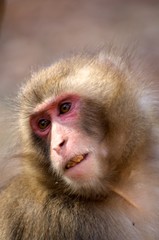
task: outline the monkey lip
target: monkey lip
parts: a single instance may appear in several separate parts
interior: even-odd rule
[[[84,160],[85,160],[88,154],[88,153],[84,154],[77,155],[69,160],[70,161],[66,164],[65,168],[66,170],[71,168],[82,162]]]

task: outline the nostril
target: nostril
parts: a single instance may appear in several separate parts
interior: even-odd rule
[[[62,151],[65,144],[66,144],[66,140],[61,141],[59,144],[56,144],[53,146],[52,147],[53,150],[57,152],[55,153],[61,154],[61,150]]]
[[[60,147],[64,146],[65,142],[65,140],[64,140],[59,144],[59,148]]]

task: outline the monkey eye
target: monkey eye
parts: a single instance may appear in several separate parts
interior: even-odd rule
[[[40,119],[38,122],[38,128],[42,131],[43,131],[50,125],[51,121],[47,119]]]
[[[59,112],[60,114],[64,114],[68,112],[69,111],[71,107],[71,103],[69,102],[64,102],[66,103],[62,103],[59,107]]]

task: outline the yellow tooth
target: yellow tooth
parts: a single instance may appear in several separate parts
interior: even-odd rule
[[[66,167],[69,168],[73,167],[77,164],[76,163],[71,161],[71,162],[68,163]]]
[[[81,162],[84,158],[83,155],[79,155],[75,157],[74,156],[73,161],[77,163]]]
[[[70,160],[70,162],[68,162],[68,164],[66,166],[67,169],[75,166],[76,164],[81,162],[84,158],[84,156],[83,155],[79,155],[75,157]]]

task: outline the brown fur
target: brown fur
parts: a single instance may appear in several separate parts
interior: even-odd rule
[[[9,185],[2,190],[0,205],[1,216],[0,221],[0,234],[2,240],[12,239],[19,240],[31,239],[38,240],[53,240],[57,239],[82,240],[96,240],[100,239],[113,240],[133,239],[138,240],[159,239],[159,209],[158,205],[159,197],[159,139],[157,112],[157,101],[146,81],[147,76],[132,68],[128,58],[121,58],[113,53],[109,53],[92,57],[86,56],[79,56],[64,60],[35,74],[31,78],[21,90],[18,98],[19,104],[19,130],[17,130],[22,147],[21,159],[23,166],[23,170],[21,174],[13,179]],[[102,139],[109,152],[108,157],[99,163],[102,176],[96,183],[86,184],[77,188],[76,184],[68,185],[61,175],[57,174],[50,164],[49,146],[33,134],[29,124],[29,118],[38,108],[46,100],[63,93],[64,92],[79,94],[83,100],[80,125],[81,131],[95,139]]]

